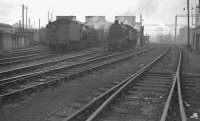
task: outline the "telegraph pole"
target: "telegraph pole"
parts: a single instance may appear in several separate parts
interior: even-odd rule
[[[50,20],[49,17],[50,19],[50,14],[48,10],[48,24]]]
[[[19,32],[21,32],[21,20],[19,20]]]
[[[188,40],[187,45],[189,49],[190,45],[190,25],[189,22],[190,24],[189,18],[190,14],[189,16],[189,0],[187,0],[187,7],[188,19]]]
[[[40,17],[38,22],[39,26],[39,31],[40,29]]]
[[[27,25],[28,25],[27,13],[28,9],[28,7],[27,6],[25,7],[26,11],[26,33],[28,29]]]
[[[22,33],[24,30],[24,3],[22,6]]]
[[[39,19],[39,25],[38,36],[38,40],[40,40],[40,17]]]
[[[28,23],[30,29],[31,27],[31,20],[29,16]]]
[[[140,14],[140,23],[142,27],[142,14]]]
[[[53,21],[53,13],[51,11],[51,21]]]
[[[175,45],[177,42],[176,43],[177,39],[176,41],[177,37],[177,14],[175,17]]]

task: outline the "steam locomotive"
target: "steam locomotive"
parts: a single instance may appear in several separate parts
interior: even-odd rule
[[[89,46],[94,46],[99,44],[101,42],[97,40],[102,40],[102,38],[107,38],[108,48],[110,50],[117,50],[125,48],[136,45],[138,37],[138,33],[136,29],[135,29],[131,26],[127,24],[119,24],[118,20],[115,21],[108,29],[108,34],[99,34],[101,33],[105,33],[105,32],[86,25],[74,20],[72,19],[74,18],[69,18],[72,16],[59,16],[55,21],[51,22],[49,22],[45,29],[45,39],[44,43],[54,50],[59,51],[72,50],[76,49],[85,48]]]
[[[45,32],[46,37],[45,40],[45,44],[47,45],[54,50],[59,51],[63,51],[77,49],[84,48],[91,44],[92,43],[97,43],[98,38],[97,34],[97,30],[91,27],[85,25],[79,22],[74,20],[68,16],[62,16],[58,17],[56,21],[50,22],[49,23],[46,27]]]
[[[119,21],[117,20],[114,21],[116,22],[112,24],[109,28],[108,46],[108,49],[111,50],[116,50],[126,48],[130,46],[133,46],[137,44],[138,34],[137,30],[130,26],[131,25],[123,24],[119,24]]]

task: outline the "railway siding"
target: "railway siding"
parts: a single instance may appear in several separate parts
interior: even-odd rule
[[[123,52],[121,53],[113,54],[88,61],[76,64],[73,64],[68,67],[63,67],[56,69],[58,68],[45,72],[41,72],[37,74],[26,78],[26,77],[22,79],[13,80],[8,83],[5,83],[1,84],[1,92],[0,94],[2,102],[4,102],[9,99],[15,97],[28,93],[32,93],[31,92],[40,88],[49,87],[47,86],[52,85],[62,81],[64,79],[74,78],[74,77],[90,72],[94,70],[116,62],[124,60],[132,57],[138,54],[140,54],[149,51],[149,49],[147,49],[134,53],[130,53],[130,51]]]
[[[175,90],[176,80],[179,76],[179,70],[180,64],[179,64],[177,69],[178,69],[176,74],[170,73],[169,74],[165,73],[151,73],[147,72],[145,75],[144,71],[139,73],[131,78],[123,85],[116,91],[106,100],[88,117],[86,121],[100,120],[102,121],[113,120],[117,121],[130,120],[156,120],[161,119],[161,121],[165,121],[168,115],[168,110],[171,105],[170,104],[173,95]],[[164,101],[162,102],[158,100],[156,101],[154,100],[157,103],[156,105],[150,105],[153,104],[153,99],[157,96],[159,96],[156,98],[164,98]],[[141,101],[141,99],[149,100],[150,101],[148,105],[146,105],[144,101]],[[147,78],[146,79],[146,74],[148,74]],[[138,110],[139,112],[134,115]],[[132,109],[131,107],[136,107]],[[145,106],[146,109],[143,109]],[[177,56],[180,57],[181,60],[181,56]],[[178,61],[179,63],[182,61]],[[138,82],[137,84],[137,80],[139,80]],[[127,96],[128,94],[128,98],[127,100]],[[149,105],[149,109],[147,108]],[[107,109],[107,111],[104,110]],[[164,111],[163,113],[161,112]]]
[[[97,92],[101,87],[103,88],[107,86],[111,81],[119,81],[124,78],[125,78],[127,74],[137,70],[144,66],[144,65],[158,55],[162,49],[162,48],[155,50],[151,52],[145,53],[129,60],[129,59],[112,65],[93,72],[66,82],[66,84],[62,83],[61,83],[59,87],[53,88],[55,87],[50,87],[44,91],[40,91],[36,93],[33,93],[29,96],[25,96],[20,99],[16,102],[12,102],[15,104],[11,104],[3,106],[4,108],[0,110],[3,114],[0,118],[1,119],[5,121],[13,121],[17,120],[24,121],[30,120],[35,121],[45,120],[45,117],[53,112],[60,109],[65,109],[65,108],[69,109],[68,106],[73,103],[77,100],[86,99],[92,95],[96,93],[97,94],[101,94]],[[12,107],[14,106],[12,105],[18,105],[16,106]],[[8,111],[9,113],[4,113]],[[21,118],[19,117],[23,117],[23,119]],[[11,115],[13,116],[8,116]]]
[[[130,80],[128,78],[127,80],[115,81],[109,85],[102,89],[92,95],[92,97],[97,97],[85,106],[83,107],[75,113],[70,116],[64,120],[67,121],[81,121],[86,119],[86,118],[93,109],[94,108],[98,106],[100,104],[102,104],[100,102],[110,97],[108,97],[108,96],[113,93],[115,92],[112,92],[118,88],[122,88],[120,87],[123,86],[126,82]],[[60,114],[61,111],[64,116],[64,118],[67,114],[68,113],[64,110],[63,110],[59,111],[52,116],[54,117],[49,119],[50,121],[56,119],[59,121],[58,119],[62,117],[61,112]],[[75,105],[79,104],[78,108],[79,106],[79,109],[82,104],[83,106],[82,101],[77,101],[79,102]],[[72,106],[72,109],[76,109],[76,106]],[[147,66],[143,67],[145,66],[142,67],[144,68]],[[142,71],[142,69],[139,70]],[[130,79],[132,76],[131,74],[131,76]],[[70,110],[69,108],[68,110]],[[59,120],[61,121],[61,119]]]

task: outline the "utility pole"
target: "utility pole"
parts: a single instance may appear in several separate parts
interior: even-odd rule
[[[27,15],[28,7],[27,6],[25,7],[26,11],[26,33],[28,29],[27,25],[28,25]]]
[[[49,10],[48,12],[48,24],[49,22],[49,17],[50,19]]]
[[[177,14],[175,17],[175,44],[177,43],[177,39],[176,41],[177,37]]]
[[[34,19],[34,23],[33,28],[36,28],[36,21]]]
[[[53,21],[53,13],[51,11],[51,21]]]
[[[24,3],[22,6],[22,33],[24,30]]]
[[[21,32],[21,20],[19,20],[19,32]]]
[[[39,25],[38,36],[38,40],[40,40],[40,18],[39,20]]]
[[[28,23],[30,29],[31,27],[31,20],[29,16]]]
[[[140,16],[140,23],[142,27],[142,24],[143,18],[141,13]]]
[[[40,29],[40,18],[39,20],[39,31]]]
[[[189,10],[189,0],[187,0],[187,6],[188,20],[188,40],[187,45],[189,49],[190,45],[190,25],[189,16],[190,16],[189,13],[190,15]]]

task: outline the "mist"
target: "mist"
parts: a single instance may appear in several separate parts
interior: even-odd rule
[[[54,14],[54,20],[56,15],[74,15],[78,17],[76,18],[84,23],[85,16],[106,16],[106,20],[113,22],[114,20],[114,16],[123,15],[135,15],[137,20],[138,20],[140,14],[142,14],[144,19],[143,24],[169,24],[174,23],[174,16],[178,14],[183,14],[187,12],[182,10],[186,5],[186,0],[130,0],[125,0],[121,1],[111,0],[103,0],[99,1],[95,0],[86,0],[82,1],[74,0],[73,1],[67,0],[59,0],[59,2],[54,0],[49,1],[43,0],[44,1],[34,0],[5,0],[7,1],[0,0],[0,7],[1,15],[0,14],[1,22],[6,23],[13,24],[17,22],[21,19],[21,5],[23,4],[28,5],[29,9],[28,13],[32,20],[37,22],[40,17],[41,21],[41,25],[45,25],[47,22],[47,12],[50,10]],[[195,7],[198,1],[199,0],[190,0],[190,6]]]

